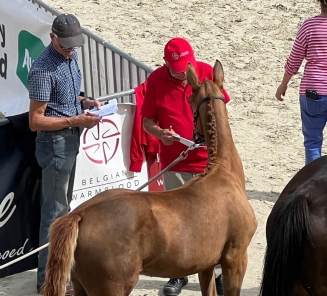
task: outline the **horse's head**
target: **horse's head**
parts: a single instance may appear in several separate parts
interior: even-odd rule
[[[193,66],[190,63],[187,68],[187,80],[192,88],[192,94],[189,99],[189,102],[191,106],[193,111],[194,123],[194,141],[200,143],[204,141],[204,137],[207,129],[205,125],[205,122],[200,119],[203,118],[207,118],[208,113],[207,108],[207,104],[202,104],[213,99],[217,99],[221,100],[225,102],[224,98],[222,94],[224,75],[223,68],[220,61],[216,60],[214,67],[214,77],[213,81],[209,80],[205,80],[201,83],[198,78],[197,74]]]

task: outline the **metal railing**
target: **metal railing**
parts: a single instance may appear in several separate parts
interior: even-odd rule
[[[82,74],[82,81],[83,89],[90,97],[101,99],[113,96],[118,99],[119,104],[127,102],[135,103],[135,97],[133,88],[144,82],[153,70],[149,67],[94,34],[85,28],[83,28],[83,33],[85,40],[85,45],[78,49],[79,57],[79,64]],[[55,16],[61,14],[40,0],[27,0]],[[0,126],[9,123],[8,119],[0,117]],[[120,93],[124,94],[122,96],[116,95]]]
[[[94,34],[85,28],[83,28],[83,32],[85,41],[85,45],[78,49],[79,55],[79,65],[83,75],[83,82],[82,80],[83,89],[88,95],[95,98],[132,89],[146,80],[149,75],[152,71],[152,69]],[[27,0],[56,16],[60,13],[40,0]],[[123,97],[121,102],[135,102],[135,98],[133,94],[132,96]]]
[[[130,89],[130,90],[119,92],[112,94],[107,95],[96,98],[98,100],[101,102],[105,102],[113,99],[117,99],[118,103],[121,103],[132,102],[132,99],[135,93],[134,89]],[[10,121],[6,118],[1,118],[0,116],[0,126],[7,124]],[[128,100],[125,99],[128,98]]]
[[[103,102],[108,101],[113,99],[117,99],[118,103],[127,103],[121,99],[128,97],[129,97],[131,101],[132,96],[135,94],[134,88],[129,90],[120,92],[96,98],[98,100],[101,102]]]

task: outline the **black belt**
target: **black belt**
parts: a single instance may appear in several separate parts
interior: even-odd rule
[[[72,134],[79,133],[79,129],[81,128],[77,127],[68,127],[70,128],[66,128],[54,131],[40,131],[37,133],[53,134],[57,134],[59,135],[64,133],[65,135],[67,132],[71,132]]]

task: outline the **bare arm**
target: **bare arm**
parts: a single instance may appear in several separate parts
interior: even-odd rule
[[[283,96],[285,96],[287,88],[289,82],[292,77],[292,75],[291,75],[286,72],[285,72],[281,83],[279,87],[277,89],[275,96],[279,101],[283,101],[282,95]]]
[[[287,86],[289,82],[292,77],[292,75],[287,73],[288,72],[285,72],[282,80],[281,84]]]
[[[82,96],[78,96],[79,100],[80,100],[81,104],[83,110],[88,109],[91,107],[98,107],[96,108],[101,109],[101,105],[102,106],[100,101],[88,98]]]
[[[173,141],[177,141],[179,140],[172,136],[176,134],[173,129],[163,129],[157,125],[155,119],[152,119],[144,117],[142,122],[144,130],[155,137],[159,139],[166,145],[171,145]]]
[[[158,126],[155,121],[155,119],[152,119],[144,117],[143,120],[143,127],[146,132],[159,139],[161,139],[161,134],[162,136],[163,129]]]
[[[46,102],[37,101],[32,99],[30,100],[29,117],[29,123],[31,131],[52,131],[59,130],[65,128],[83,126],[81,127],[91,128],[99,122],[101,118],[96,116],[91,116],[83,114],[76,116],[67,118],[63,118],[49,117],[44,115],[47,106]]]
[[[298,70],[302,63],[306,55],[306,51],[307,45],[306,41],[307,31],[308,26],[304,26],[303,23],[298,32],[295,40],[290,54],[286,62],[284,75],[282,81],[280,85],[277,89],[275,97],[280,101],[284,101],[283,100],[282,96],[285,96],[288,84],[292,76],[296,75],[298,72]]]

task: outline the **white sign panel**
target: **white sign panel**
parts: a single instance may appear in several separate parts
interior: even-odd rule
[[[6,117],[28,111],[29,102],[27,86],[27,76],[32,63],[38,55],[50,42],[49,34],[51,30],[51,26],[54,16],[35,5],[31,1],[21,0],[1,0],[0,3],[0,94],[0,110]]]
[[[118,113],[108,116],[102,118],[102,123],[89,130],[85,129],[81,136],[81,144],[79,154],[77,158],[77,163],[75,181],[74,185],[73,200],[71,204],[72,209],[101,192],[115,188],[119,188],[136,189],[148,181],[147,167],[146,162],[144,162],[140,173],[130,172],[128,169],[130,165],[130,147],[135,108],[134,104],[118,104]],[[145,187],[142,191],[147,191],[149,187]]]

